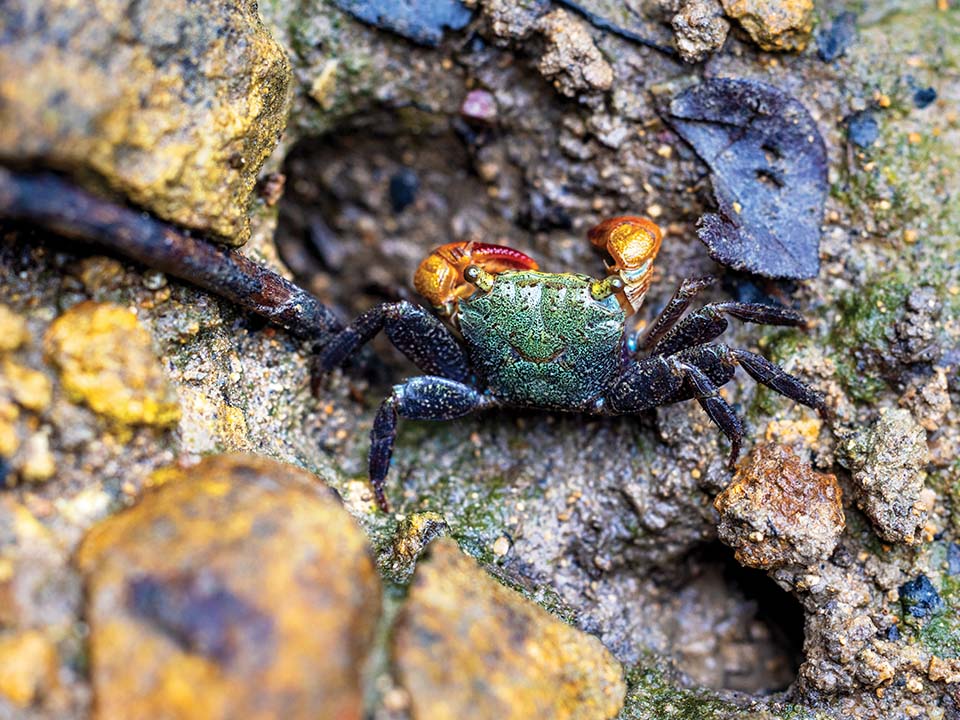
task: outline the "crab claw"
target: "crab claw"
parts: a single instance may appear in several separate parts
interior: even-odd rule
[[[629,316],[640,308],[651,281],[653,272],[653,261],[661,246],[662,233],[659,227],[649,219],[635,216],[618,216],[600,223],[588,232],[588,238],[593,245],[605,251],[613,261],[613,265],[608,267],[608,275],[618,275],[623,282],[623,289],[617,296],[621,306]]]
[[[460,300],[468,297],[476,291],[477,286],[463,275],[469,266],[474,266],[492,275],[509,270],[538,270],[538,265],[534,260],[523,253],[509,247],[477,242],[454,242],[437,247],[419,266],[414,277],[414,285],[417,292],[429,301],[440,315],[450,317],[455,313]]]

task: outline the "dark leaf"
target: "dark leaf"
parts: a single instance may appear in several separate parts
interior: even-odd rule
[[[442,40],[444,28],[458,30],[466,26],[473,13],[459,0],[333,0],[336,6],[362,21],[395,33],[421,45],[436,46]]]
[[[739,79],[709,79],[674,96],[660,109],[665,121],[692,146],[709,168],[718,212],[705,215],[698,224],[698,236],[707,246],[711,256],[722,265],[771,278],[805,279],[818,275],[820,228],[827,186],[827,162],[825,146],[813,119],[799,102],[770,85]]]

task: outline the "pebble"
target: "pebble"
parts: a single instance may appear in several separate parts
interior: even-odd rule
[[[871,520],[879,536],[887,542],[913,543],[926,523],[927,513],[922,501],[924,486],[924,470],[929,455],[925,432],[908,410],[894,408],[882,415],[873,427],[858,434],[847,446],[848,462],[853,472],[857,504]]]
[[[750,36],[764,51],[800,51],[806,47],[813,26],[814,0],[721,0],[725,11],[728,17],[738,20]]]
[[[841,490],[834,475],[816,472],[787,446],[772,443],[758,446],[740,465],[731,485],[717,497],[714,504],[720,515],[718,531],[721,540],[735,549],[735,557],[741,564],[751,567],[768,569],[791,565],[809,566],[830,556],[836,546],[845,525]]]
[[[913,617],[923,619],[931,616],[944,609],[944,603],[926,574],[921,573],[915,578],[905,583],[899,587],[899,598],[905,613]]]
[[[44,339],[45,352],[49,360],[59,368],[63,388],[74,401],[84,402],[97,413],[120,425],[144,424],[162,426],[174,424],[180,418],[180,410],[176,395],[153,348],[151,336],[130,310],[116,305],[87,301],[70,308],[50,325]]]
[[[420,563],[394,630],[393,653],[398,679],[409,695],[412,720],[528,720],[532,718],[563,718],[567,720],[599,720],[616,717],[624,700],[625,686],[620,665],[596,638],[569,626],[488,575],[473,559],[462,553],[454,541],[444,537],[431,545],[428,558]]]
[[[461,104],[460,113],[465,119],[492,126],[497,120],[498,110],[495,98],[488,90],[476,89],[468,93]]]
[[[936,90],[932,87],[927,87],[925,88],[919,88],[914,91],[913,98],[914,105],[919,109],[924,109],[934,102],[938,96]]]
[[[722,6],[718,0],[687,0],[672,18],[671,24],[674,31],[677,48],[683,60],[692,63],[701,62],[724,46],[730,27],[729,22],[724,18]]]
[[[24,319],[13,311],[6,305],[0,304],[0,354],[16,350],[30,338]]]
[[[544,36],[546,48],[538,63],[538,69],[543,76],[554,83],[555,88],[564,96],[573,97],[582,92],[604,92],[611,88],[614,76],[612,68],[594,43],[585,23],[560,8],[544,16],[538,21],[537,28]]]
[[[856,38],[857,32],[856,24],[857,16],[852,12],[843,12],[836,16],[830,24],[819,29],[816,35],[818,50],[818,56],[825,62],[833,61],[843,56],[848,48]]]
[[[363,716],[361,669],[371,646],[380,611],[380,584],[366,537],[333,494],[313,476],[294,467],[251,455],[211,456],[190,469],[169,468],[163,475],[166,482],[147,492],[136,505],[95,525],[82,542],[77,561],[86,581],[91,680],[96,698],[95,720],[129,717],[192,720],[283,717],[287,720],[326,718],[358,720]]]
[[[879,137],[879,125],[873,113],[867,109],[853,114],[846,119],[847,131],[849,140],[856,145],[862,148],[867,148],[873,145]]]

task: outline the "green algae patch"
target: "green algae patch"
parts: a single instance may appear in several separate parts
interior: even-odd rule
[[[831,330],[830,343],[835,350],[834,358],[839,379],[846,390],[855,400],[866,403],[874,402],[887,385],[884,376],[884,364],[889,362],[894,324],[903,315],[903,307],[911,287],[900,273],[894,273],[875,279],[860,290],[844,292],[837,303],[839,319]]]
[[[925,648],[940,658],[960,658],[960,579],[951,577],[945,577],[940,592],[941,598],[944,602],[944,609],[920,627],[917,634],[918,639]]]
[[[704,688],[684,688],[669,679],[666,672],[657,668],[652,664],[634,668],[627,676],[628,694],[618,720],[828,720],[828,716],[793,704],[757,703],[738,704],[722,697],[720,693]]]

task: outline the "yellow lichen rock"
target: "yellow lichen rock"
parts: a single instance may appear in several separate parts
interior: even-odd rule
[[[30,338],[24,319],[12,311],[8,306],[0,304],[0,353],[9,352],[17,349]]]
[[[151,337],[132,312],[119,306],[88,301],[72,307],[54,321],[45,335],[45,351],[49,360],[59,368],[63,388],[74,401],[86,403],[93,410],[120,425],[145,424],[163,426],[175,423],[181,416],[177,399],[152,346]]]
[[[162,0],[141,3],[130,0],[42,0],[5,0],[0,19],[0,162],[39,163],[64,169],[89,182],[94,178],[165,219],[218,236],[237,245],[249,236],[247,209],[260,167],[274,148],[286,123],[292,74],[286,54],[261,23],[255,2],[243,0],[209,3]]]
[[[799,51],[805,48],[812,30],[814,5],[813,0],[721,0],[727,16],[738,21],[752,38],[764,51]]]
[[[536,717],[557,720],[600,720],[617,716],[626,693],[621,666],[597,639],[569,626],[488,575],[450,539],[443,538],[430,545],[430,557],[418,565],[410,591],[395,628],[393,655],[401,683],[410,696],[413,720],[529,720]]]
[[[47,693],[57,685],[58,658],[55,646],[42,632],[35,630],[29,630],[8,635],[0,634],[0,698],[4,698],[15,706],[22,708],[28,708],[41,693]]]
[[[191,469],[166,471],[164,482],[144,495],[137,505],[94,526],[81,545],[77,560],[86,580],[95,719],[264,720],[359,720],[362,715],[361,673],[380,613],[380,583],[366,538],[336,498],[311,475],[296,468],[249,454],[210,457]]]

